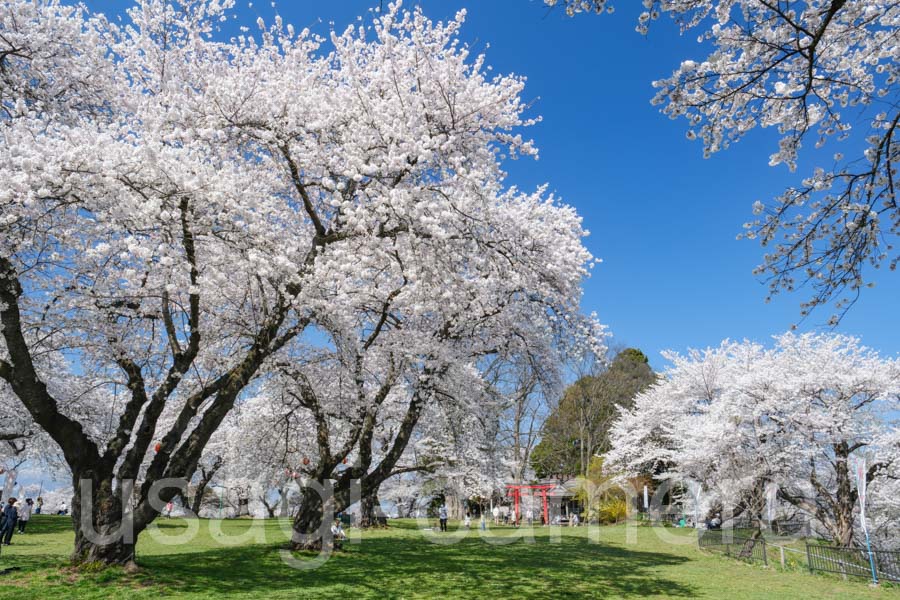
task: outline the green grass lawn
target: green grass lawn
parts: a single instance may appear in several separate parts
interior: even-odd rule
[[[18,566],[22,570],[0,576],[0,599],[71,598],[267,598],[545,598],[642,598],[646,597],[819,599],[824,598],[900,598],[900,587],[869,588],[864,581],[843,581],[837,578],[748,564],[698,551],[693,531],[639,527],[630,529],[636,540],[629,543],[625,526],[600,528],[595,540],[589,540],[586,528],[536,529],[532,541],[513,540],[514,529],[494,529],[483,539],[476,530],[459,536],[420,531],[414,521],[395,522],[390,529],[367,532],[319,568],[299,571],[283,563],[280,551],[288,537],[289,523],[274,521],[194,521],[201,529],[191,544],[171,545],[164,542],[186,532],[185,520],[162,520],[156,538],[142,533],[137,552],[141,573],[126,576],[120,568],[96,572],[75,571],[66,565],[73,537],[69,518],[40,515],[31,521],[28,534],[14,536],[13,546],[3,548],[0,567]]]

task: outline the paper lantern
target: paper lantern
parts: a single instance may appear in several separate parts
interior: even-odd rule
[[[304,465],[308,465],[310,464],[310,460],[308,457],[304,457],[302,462],[303,462]]]
[[[154,447],[155,452],[157,452],[157,453],[161,450],[162,446],[161,443],[157,442]]]

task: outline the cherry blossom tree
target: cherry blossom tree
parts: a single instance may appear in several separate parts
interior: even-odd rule
[[[807,513],[837,544],[853,544],[859,504],[851,467],[853,458],[868,452],[867,481],[876,489],[889,487],[900,459],[896,442],[900,363],[861,345],[857,338],[831,334],[786,334],[776,337],[772,349],[750,342],[726,342],[716,348],[666,356],[673,363],[664,380],[637,397],[634,408],[624,411],[614,428],[611,460],[630,474],[651,472],[663,480],[700,482],[710,494],[761,521],[768,487],[777,486],[779,500]]]
[[[893,270],[900,256],[893,249],[900,222],[894,187],[894,173],[897,150],[893,136],[900,114],[895,108],[898,47],[893,41],[900,23],[900,9],[892,3],[863,0],[811,0],[802,2],[712,1],[652,1],[650,10],[671,13],[685,29],[700,29],[702,37],[714,50],[703,60],[686,60],[669,78],[656,82],[656,100],[670,117],[684,117],[692,124],[687,136],[701,139],[707,154],[724,149],[756,127],[776,127],[781,137],[769,163],[796,170],[803,145],[832,148],[828,160],[818,152],[813,159],[820,164],[769,206],[757,201],[754,211],[761,217],[747,226],[748,236],[771,248],[758,272],[769,275],[772,293],[809,283],[815,293],[804,306],[804,311],[835,298],[838,308],[845,308],[871,280],[865,270],[887,265]]]
[[[592,259],[580,242],[584,234],[577,214],[540,190],[527,194],[505,184],[501,160],[537,152],[518,130],[531,122],[520,99],[523,81],[515,76],[488,76],[482,56],[472,56],[457,36],[464,16],[439,24],[394,5],[369,30],[352,28],[325,40],[280,22],[226,42],[216,41],[217,26],[233,3],[210,0],[145,0],[130,10],[123,26],[62,3],[16,0],[0,6],[1,128],[0,310],[3,340],[0,374],[32,418],[59,446],[74,479],[75,560],[128,563],[134,555],[134,539],[120,534],[123,527],[139,534],[181,489],[158,482],[192,477],[210,438],[255,378],[284,376],[286,363],[299,375],[319,349],[299,340],[311,325],[337,333],[341,345],[362,354],[384,333],[409,327],[408,351],[379,352],[374,371],[399,389],[394,440],[372,476],[381,480],[393,470],[421,410],[457,357],[489,350],[506,319],[518,318],[536,328],[553,327],[549,320],[591,333],[576,321],[580,284]],[[59,352],[116,400],[112,427],[94,434],[95,420],[68,410],[40,357]],[[353,428],[337,436],[364,457],[373,451],[375,429],[362,442]],[[299,378],[296,397],[314,417],[318,409]],[[384,402],[369,385],[378,379],[363,380],[367,401]],[[324,475],[329,465],[349,452],[322,453]],[[134,480],[138,485],[134,507],[124,501]]]
[[[352,28],[331,37],[332,51],[320,51],[324,40],[280,22],[225,43],[212,39],[231,2],[146,0],[128,12],[129,21],[120,26],[76,6],[20,0],[0,7],[3,130],[1,178],[0,307],[4,345],[0,374],[32,418],[59,446],[74,480],[75,559],[127,564],[134,556],[134,540],[119,534],[124,526],[139,534],[180,489],[155,485],[166,478],[191,479],[210,439],[256,376],[291,392],[292,409],[321,436],[331,418],[350,423],[317,445],[316,477],[322,479],[354,452],[356,464],[346,470],[368,490],[394,472],[422,410],[467,363],[507,342],[503,332],[533,328],[535,337],[565,326],[593,335],[577,315],[580,285],[590,263],[578,215],[540,190],[526,194],[504,183],[502,158],[536,154],[517,129],[528,125],[519,77],[487,76],[483,57],[472,57],[457,37],[464,13],[445,24],[395,6],[375,21],[373,32]],[[111,428],[66,407],[59,390],[78,378],[48,371],[40,356],[61,355],[115,399]],[[313,323],[339,350],[337,356],[301,336]],[[324,516],[306,501],[296,529],[305,534]],[[133,480],[140,480],[133,508],[126,500]],[[376,451],[379,431],[389,443]]]
[[[702,141],[705,157],[725,149],[758,127],[776,129],[780,138],[770,157],[771,166],[784,165],[793,173],[800,164],[805,176],[770,203],[757,201],[752,209],[758,217],[745,225],[745,238],[758,239],[768,251],[756,272],[768,279],[771,295],[808,285],[813,293],[802,305],[802,314],[833,299],[838,313],[831,318],[835,322],[867,286],[875,285],[871,273],[884,265],[894,271],[900,259],[895,247],[900,225],[894,178],[898,151],[894,135],[900,116],[897,106],[899,46],[894,42],[900,25],[900,9],[895,3],[882,0],[645,0],[636,30],[647,35],[652,21],[668,13],[685,33],[696,32],[702,57],[685,59],[671,75],[653,83],[658,90],[653,100],[672,118],[684,118],[689,126],[687,137]],[[612,12],[604,0],[544,0],[548,6],[564,5],[569,15],[581,12]]]
[[[297,342],[271,372],[281,391],[270,393],[288,400],[294,431],[315,431],[303,476],[321,485],[343,465],[335,494],[338,507],[346,501],[351,480],[360,479],[363,497],[396,471],[420,465],[397,466],[425,406],[446,394],[447,378],[470,362],[504,345],[513,331],[533,330],[524,339],[542,336],[565,325],[589,337],[594,332],[576,316],[581,280],[591,259],[580,243],[583,232],[575,212],[539,191],[529,194],[505,187],[500,155],[535,154],[534,147],[514,130],[529,124],[519,97],[523,81],[509,76],[486,77],[483,56],[473,57],[457,38],[465,13],[446,23],[432,23],[418,11],[406,13],[395,7],[375,20],[373,32],[353,27],[332,36],[333,53],[322,60],[311,60],[308,48],[292,39],[289,29],[276,22],[259,46],[247,41],[222,86],[207,118],[218,127],[233,127],[244,150],[290,174],[293,190],[316,216],[312,224],[325,247],[316,260],[331,267],[332,280],[319,285],[309,304],[319,314],[314,321],[336,350],[317,353]],[[313,491],[308,485],[295,526],[300,547],[322,523],[323,512]],[[297,72],[308,74],[305,85],[295,84]],[[334,417],[349,419],[341,428],[331,423]],[[248,95],[234,95],[234,89],[252,90]],[[509,327],[514,318],[523,325]]]
[[[293,309],[311,244],[304,215],[292,209],[270,177],[263,177],[224,144],[210,142],[226,133],[186,128],[192,106],[203,98],[206,79],[218,63],[218,46],[203,39],[223,14],[222,3],[188,2],[177,6],[147,1],[128,12],[133,24],[120,28],[79,8],[54,3],[7,2],[0,9],[0,58],[3,68],[3,141],[2,241],[0,245],[0,314],[7,357],[0,362],[0,373],[33,418],[60,447],[73,476],[75,492],[72,509],[76,532],[74,559],[125,564],[133,557],[133,538],[121,534],[123,523],[138,535],[178,490],[164,488],[157,499],[150,496],[156,480],[190,477],[207,440],[263,361],[306,326],[307,311]],[[38,358],[53,351],[63,353],[109,388],[129,390],[108,436],[92,436],[92,420],[80,419],[62,404]],[[141,475],[138,505],[129,511],[127,486]],[[164,431],[158,427],[165,409],[176,411]]]

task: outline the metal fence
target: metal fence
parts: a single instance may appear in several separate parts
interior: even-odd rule
[[[803,519],[788,519],[786,520],[777,520],[772,522],[771,525],[772,532],[777,535],[784,536],[791,536],[802,535],[810,532],[810,525],[808,521]]]
[[[806,547],[809,567],[811,572],[819,571],[843,575],[868,578],[872,578],[872,569],[867,550],[858,548],[843,548],[811,544],[807,543]],[[878,580],[900,582],[900,551],[872,550]]]
[[[759,561],[766,565],[768,564],[766,545],[764,538],[735,535],[731,532],[718,530],[709,530],[701,532],[698,536],[698,544],[700,548],[712,551],[721,552],[727,556],[752,561]]]

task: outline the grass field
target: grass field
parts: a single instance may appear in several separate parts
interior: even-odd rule
[[[273,521],[195,521],[201,530],[190,544],[172,545],[165,543],[188,531],[185,520],[163,520],[154,536],[142,534],[136,557],[143,570],[131,576],[116,568],[97,572],[75,571],[66,565],[72,541],[69,518],[40,515],[29,524],[29,533],[14,537],[12,546],[3,548],[0,567],[19,566],[21,570],[0,576],[1,599],[72,598],[83,599],[176,597],[197,599],[260,598],[582,598],[794,598],[808,600],[823,598],[900,598],[900,587],[869,588],[866,583],[748,564],[698,551],[693,531],[640,527],[630,529],[637,541],[627,544],[625,526],[600,528],[598,541],[589,541],[586,528],[536,529],[532,541],[513,540],[514,530],[500,528],[489,532],[484,540],[476,530],[460,536],[419,531],[415,521],[396,521],[390,529],[368,532],[317,569],[297,570],[284,563],[280,551],[288,537],[289,523]]]

